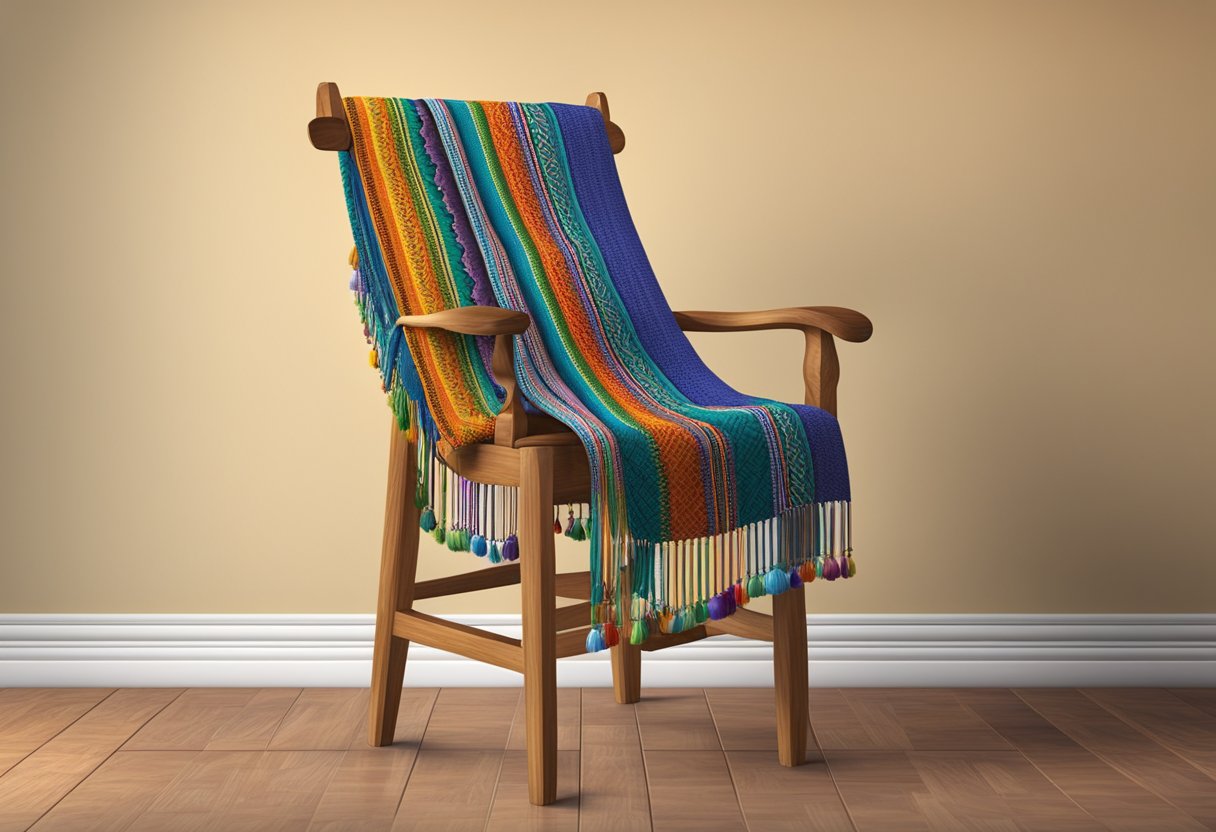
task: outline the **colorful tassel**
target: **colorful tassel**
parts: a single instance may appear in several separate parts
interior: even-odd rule
[[[489,548],[488,560],[492,564],[500,564],[503,560],[503,558],[497,543],[491,542]]]
[[[824,558],[823,571],[823,577],[829,581],[834,581],[840,577],[840,569],[837,560],[833,557],[828,556]]]
[[[803,562],[799,568],[799,573],[804,583],[811,583],[816,577],[815,567],[813,561],[808,560]]]
[[[820,557],[815,559],[815,573],[817,578],[825,578],[824,569],[824,559]]]
[[[764,578],[758,574],[754,574],[749,578],[746,589],[747,595],[751,598],[755,598],[762,597],[766,594]]]
[[[437,543],[444,544],[446,536],[444,528],[441,526],[436,526],[433,532],[433,536]]]
[[[804,584],[797,568],[790,568],[788,575],[788,585],[789,589],[794,590],[802,588]]]
[[[485,557],[488,553],[488,547],[487,542],[484,536],[478,534],[472,536],[470,543],[470,551],[475,555],[479,557]]]
[[[738,582],[733,589],[736,606],[740,607],[745,606],[749,602],[750,598],[748,594],[747,589],[743,582]]]
[[[606,649],[606,644],[602,633],[600,627],[593,627],[588,633],[585,648],[587,653],[595,653]]]
[[[856,574],[856,565],[851,552],[848,552],[846,556],[847,560],[847,573],[848,577],[854,577]]]
[[[518,540],[516,535],[510,535],[504,542],[501,553],[504,560],[511,562],[516,561],[519,557],[519,547]]]
[[[606,646],[610,648],[619,644],[620,640],[620,635],[617,627],[613,622],[607,621],[602,625],[604,642]]]
[[[646,641],[649,636],[648,628],[645,619],[636,619],[633,623],[630,639],[631,645],[640,645]]]
[[[789,581],[787,573],[782,568],[774,567],[765,575],[764,582],[765,592],[769,595],[777,595],[782,593],[789,589]]]
[[[427,533],[431,533],[436,529],[437,523],[434,511],[430,508],[426,508],[420,516],[420,528]]]
[[[726,601],[723,594],[715,594],[709,599],[707,607],[708,617],[711,620],[719,620],[726,617],[729,613]]]

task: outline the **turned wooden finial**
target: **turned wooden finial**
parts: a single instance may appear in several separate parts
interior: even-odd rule
[[[348,150],[351,146],[352,140],[349,124],[346,117],[341,95],[336,84],[332,82],[323,82],[318,85],[316,97],[316,117],[309,122],[308,129],[310,141],[316,149],[336,151]]]
[[[625,136],[622,129],[610,120],[610,112],[606,94],[602,92],[592,92],[587,96],[586,105],[597,109],[603,118],[608,135],[610,148],[614,154],[620,153],[625,147]]]

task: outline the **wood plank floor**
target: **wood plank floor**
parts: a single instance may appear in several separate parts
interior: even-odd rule
[[[402,830],[850,830],[1216,830],[1216,689],[812,689],[811,763],[792,770],[776,764],[773,694],[767,689],[647,690],[637,706],[616,706],[608,689],[562,689],[559,698],[559,803],[541,810],[528,804],[520,689],[405,689],[393,747],[372,750],[364,744],[365,689],[0,689],[0,832],[235,830],[397,831]]]

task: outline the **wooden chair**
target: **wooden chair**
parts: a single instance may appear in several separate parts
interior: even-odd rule
[[[554,419],[525,412],[513,372],[513,337],[527,330],[530,318],[523,313],[492,307],[466,307],[418,316],[401,316],[398,325],[496,337],[492,363],[496,379],[506,392],[505,404],[496,421],[494,443],[454,448],[441,441],[438,451],[450,470],[479,483],[519,487],[519,561],[430,581],[415,581],[419,536],[419,510],[414,504],[416,453],[405,432],[392,424],[371,685],[369,744],[383,747],[393,740],[409,644],[416,642],[524,674],[529,795],[532,804],[543,805],[556,801],[557,762],[556,659],[583,654],[590,615],[588,572],[556,574],[552,522],[554,505],[587,501],[590,493],[589,464],[577,437]],[[613,685],[618,704],[640,701],[641,654],[723,633],[773,642],[779,763],[791,767],[805,762],[808,730],[808,652],[804,592],[790,591],[773,597],[772,617],[741,608],[731,616],[675,634],[655,634],[638,648],[625,640],[610,649]],[[871,337],[871,322],[858,312],[836,307],[799,307],[751,312],[676,312],[677,321],[685,331],[799,330],[805,334],[804,374],[806,403],[835,413],[839,367],[834,338],[860,343]],[[414,601],[515,584],[521,585],[522,639],[516,639],[445,620],[413,609]],[[350,148],[351,136],[337,85],[323,82],[317,90],[317,115],[309,124],[309,136],[316,149],[338,151]],[[611,121],[606,95],[592,92],[585,103],[602,113],[614,154],[625,146],[624,132]],[[558,608],[557,597],[585,601]]]

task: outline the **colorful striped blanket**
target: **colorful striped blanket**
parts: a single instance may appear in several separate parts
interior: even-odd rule
[[[555,104],[346,98],[353,146],[339,155],[355,244],[352,285],[388,398],[402,428],[417,438],[420,456],[418,498],[423,528],[454,550],[469,550],[494,562],[518,558],[513,490],[465,481],[446,469],[434,449],[438,438],[456,446],[491,440],[502,393],[492,378],[489,339],[394,326],[397,317],[468,305],[496,305],[529,313],[533,326],[517,340],[515,371],[528,404],[574,430],[587,451],[592,475],[592,501],[555,517],[555,531],[590,541],[592,624],[586,647],[594,652],[627,637],[635,645],[656,631],[678,632],[730,614],[752,597],[782,592],[809,580],[852,576],[850,492],[843,444],[836,419],[820,409],[742,395],[717,378],[698,358],[661,293],[627,209],[601,115],[594,108]]]

